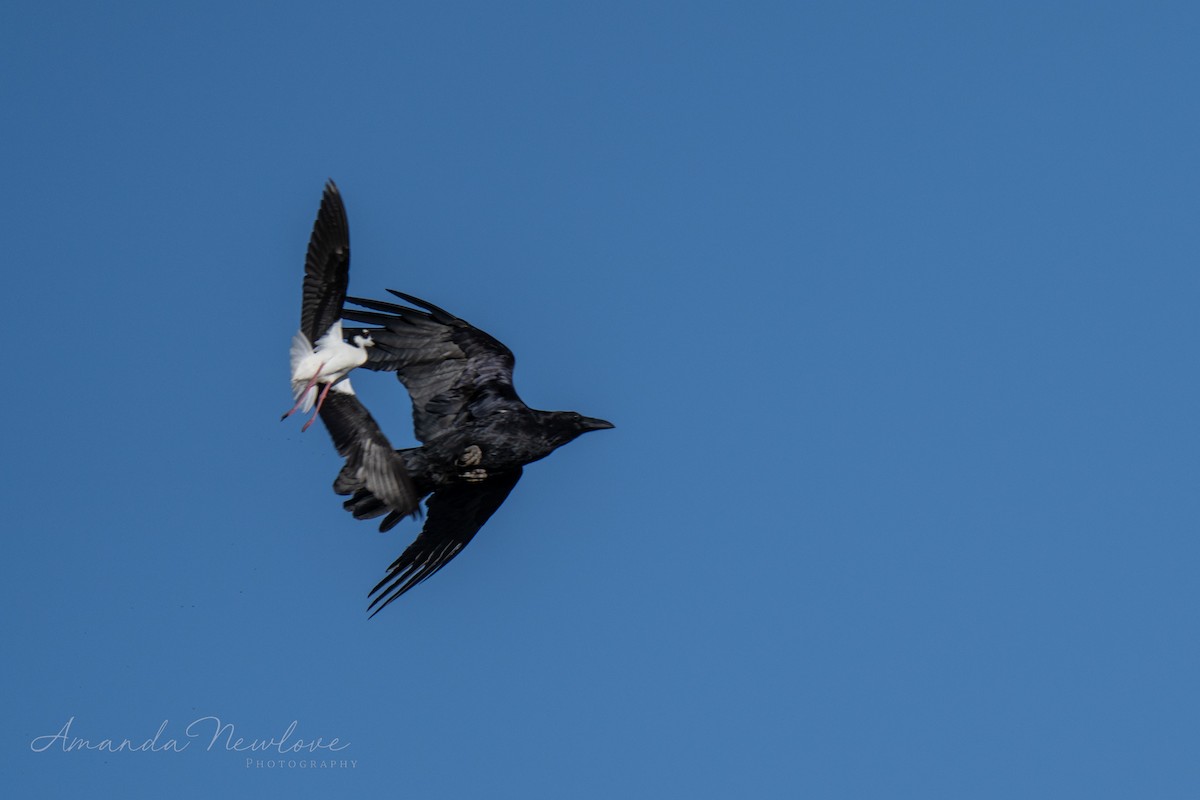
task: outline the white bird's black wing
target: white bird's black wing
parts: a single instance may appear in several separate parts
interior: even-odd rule
[[[334,489],[337,494],[350,494],[366,489],[389,513],[394,525],[401,517],[418,514],[420,497],[408,474],[401,456],[391,445],[371,415],[354,394],[330,393],[320,411],[321,418],[330,434],[336,449],[347,461],[335,482]]]
[[[454,483],[438,489],[427,500],[428,517],[420,535],[389,567],[387,575],[369,592],[373,599],[369,606],[373,616],[397,598],[434,574],[453,559],[469,542],[507,497],[520,478],[520,468],[514,471],[500,474],[478,482]]]
[[[313,346],[335,324],[340,322],[349,279],[350,244],[347,215],[340,193],[331,179],[325,186],[319,211],[313,227],[306,257],[300,330]]]
[[[345,392],[336,390],[327,393],[318,409],[338,452],[347,460],[334,487],[352,484],[368,491],[398,517],[417,513],[419,497],[406,471],[402,457],[396,453],[371,416],[352,391]],[[326,184],[307,250],[303,285],[300,333],[293,341],[292,366],[333,329],[335,337],[340,335],[342,309],[349,281],[350,242],[347,215],[340,193],[331,179]],[[301,339],[301,335],[308,339],[308,348]]]
[[[347,336],[356,333],[369,334],[376,345],[369,352],[366,369],[395,372],[412,397],[415,434],[420,441],[427,442],[442,433],[459,427],[472,418],[479,419],[504,408],[521,409],[525,407],[513,387],[512,374],[515,361],[512,352],[495,338],[434,305],[400,292],[388,290],[394,295],[425,310],[420,310],[391,303],[350,297],[348,301],[373,311],[344,310],[342,315],[344,319],[381,327],[366,329],[346,329]]]

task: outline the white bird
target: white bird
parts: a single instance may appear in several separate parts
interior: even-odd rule
[[[339,454],[347,460],[335,483],[335,491],[347,481],[364,488],[387,507],[403,516],[417,513],[419,498],[402,460],[356,396],[347,375],[368,360],[367,348],[374,344],[369,332],[361,331],[352,337],[352,344],[345,341],[341,319],[349,278],[350,253],[347,214],[337,186],[331,180],[326,184],[308,247],[303,288],[301,324],[291,343],[291,381],[295,404],[284,419],[302,408],[306,413],[316,405],[316,411],[303,427],[305,431],[320,414]]]
[[[369,336],[356,335],[350,344],[344,340],[340,317],[348,285],[350,252],[347,215],[339,191],[330,180],[326,185],[307,251],[300,327],[292,339],[290,353],[292,390],[295,404],[281,419],[285,419],[300,410],[306,413],[316,408],[314,415],[301,427],[304,432],[313,424],[330,390],[353,396],[354,391],[348,379],[349,372],[367,362],[367,348],[374,344]]]

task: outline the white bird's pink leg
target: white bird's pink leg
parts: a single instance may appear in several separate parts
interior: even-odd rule
[[[312,389],[317,382],[320,376],[325,362],[321,362],[315,372],[313,377],[305,387],[303,391],[299,393],[297,401],[293,407],[281,417],[281,421],[286,419],[296,412],[301,407],[304,398],[308,391]]]
[[[327,383],[319,396],[313,416],[305,423],[301,430],[303,432],[307,430],[313,423],[318,415],[329,391],[333,384],[331,383]]]

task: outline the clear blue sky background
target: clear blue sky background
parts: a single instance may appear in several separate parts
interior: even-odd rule
[[[2,765],[9,797],[812,798],[1194,798],[1200,793],[1197,370],[1200,11],[1191,3],[275,3],[47,2],[8,8],[0,29],[4,131],[4,500]],[[365,593],[416,532],[410,523],[384,536],[345,514],[329,488],[339,463],[324,431],[277,421],[289,404],[285,355],[298,321],[303,255],[324,179],[336,178],[350,207],[353,292],[375,297],[391,286],[438,303],[500,338],[518,354],[517,387],[532,406],[575,409],[617,422],[537,463],[479,537],[449,568],[368,623]],[[236,725],[238,737],[340,737],[354,769],[259,769],[198,739],[183,753],[32,752],[31,741],[73,722],[76,737],[149,739],[166,719],[170,738],[205,715]],[[354,383],[397,446],[412,443],[408,402],[390,376],[363,374]]]

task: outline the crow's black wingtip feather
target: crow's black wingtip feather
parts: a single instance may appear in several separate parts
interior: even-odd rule
[[[404,592],[398,592],[389,596],[387,593],[379,595],[369,606],[367,610],[371,612],[368,617],[368,620],[372,618],[390,604],[394,600],[400,596]],[[380,603],[381,599],[384,602]]]
[[[433,304],[416,297],[412,295],[388,288],[387,291],[397,297],[426,310],[434,315],[442,318],[437,320],[445,324],[461,321],[456,316]]]
[[[384,301],[373,300],[368,298],[353,297],[347,296],[345,301],[355,305],[370,309],[395,315],[396,318],[401,318],[405,314],[424,314],[424,313],[411,308]]]
[[[387,597],[386,601],[384,602],[376,608],[369,614],[368,619],[372,618],[379,613],[393,601],[403,595],[406,590],[402,590],[388,597],[385,595],[382,595],[374,601],[377,602],[385,597]],[[372,603],[368,608],[369,611],[376,603]]]

